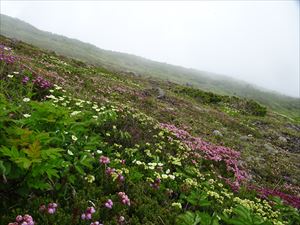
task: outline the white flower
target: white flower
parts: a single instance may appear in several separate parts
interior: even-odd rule
[[[19,72],[12,72],[15,74],[19,74]]]
[[[73,141],[77,141],[79,139],[74,135],[72,135],[72,139]]]
[[[24,114],[22,115],[26,118],[28,118],[32,115],[28,114]]]
[[[55,91],[52,89],[48,91],[51,93],[53,93]]]
[[[67,149],[67,153],[72,156],[74,155],[72,151],[68,150]]]
[[[69,115],[74,116],[80,113],[82,111],[74,111]]]
[[[175,176],[173,175],[169,175],[169,178],[172,180],[176,179],[175,178]]]
[[[46,97],[46,98],[55,99],[57,98],[53,95],[49,95],[47,96]]]
[[[25,102],[29,102],[30,100],[30,98],[23,98],[24,103]]]
[[[163,179],[169,178],[168,177],[168,175],[164,174],[161,175]]]
[[[100,150],[95,151],[99,154],[102,154],[102,151]]]
[[[15,76],[13,75],[7,75],[8,78],[13,78]]]
[[[85,181],[86,179],[88,183],[93,183],[95,181],[95,177],[92,175],[88,175],[85,177]]]
[[[173,207],[178,207],[176,208],[182,209],[182,207],[181,203],[177,203],[175,202],[171,204]]]
[[[62,89],[63,88],[57,85],[54,85],[55,89],[58,90]]]
[[[91,117],[95,118],[93,119],[98,119],[98,116],[95,115]]]

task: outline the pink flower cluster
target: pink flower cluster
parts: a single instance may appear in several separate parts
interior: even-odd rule
[[[17,216],[15,220],[16,222],[10,223],[7,225],[33,225],[36,223],[33,220],[32,216],[31,216],[27,214],[23,215],[25,216],[19,215]]]
[[[101,156],[99,159],[100,164],[109,164],[110,163],[110,159],[109,158],[105,156]]]
[[[92,219],[92,213],[93,215],[96,211],[94,207],[88,207],[85,212],[85,213],[82,214],[81,217],[82,220],[88,220]]]
[[[16,57],[11,55],[10,52],[11,52],[11,48],[9,48],[3,45],[0,45],[0,61],[2,61],[6,63],[7,64],[13,64],[15,62],[16,58]]]
[[[300,209],[300,197],[297,196],[284,193],[277,190],[252,186],[248,188],[255,190],[258,192],[261,197],[266,199],[270,196],[276,196],[281,198],[285,204],[287,204],[292,206],[295,208]]]
[[[39,76],[32,81],[34,85],[35,85],[40,88],[44,89],[48,89],[52,87],[52,84],[48,81],[42,77],[40,76]]]
[[[205,159],[218,162],[220,161],[225,163],[227,171],[233,173],[235,178],[234,185],[235,186],[239,187],[242,181],[246,180],[248,177],[248,173],[239,166],[239,161],[240,153],[232,149],[225,147],[221,146],[217,146],[205,141],[198,137],[194,137],[184,130],[180,129],[173,125],[161,123],[160,126],[165,129],[169,130],[171,132],[179,139],[189,147],[193,151],[190,153],[192,157],[193,163],[195,163],[195,158],[197,159],[199,157],[197,154],[199,151],[204,154]]]
[[[108,199],[104,205],[106,208],[112,209],[113,205],[113,201],[110,199]]]
[[[118,195],[120,200],[122,204],[130,206],[131,202],[130,204],[130,200],[127,195],[123,192],[118,192]]]
[[[47,207],[44,204],[40,206],[39,211],[42,212],[48,212],[48,214],[54,214],[56,212],[56,208],[59,206],[55,203],[49,203]]]

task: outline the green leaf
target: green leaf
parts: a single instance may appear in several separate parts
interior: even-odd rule
[[[53,159],[61,157],[61,152],[65,150],[58,148],[48,148],[50,149],[42,150],[41,153],[41,157],[44,159],[49,159],[47,158]]]

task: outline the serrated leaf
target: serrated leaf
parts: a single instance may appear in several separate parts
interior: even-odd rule
[[[37,159],[41,157],[41,146],[39,141],[37,140],[36,140],[31,144],[29,145],[28,149],[25,149],[24,151],[29,157],[33,159]]]

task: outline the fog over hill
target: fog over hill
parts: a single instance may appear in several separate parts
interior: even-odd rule
[[[1,14],[1,22],[0,33],[5,36],[17,39],[58,53],[67,56],[71,57],[93,64],[98,65],[117,72],[125,72],[148,77],[152,77],[190,85],[206,90],[215,92],[220,94],[233,95],[254,99],[268,106],[272,109],[293,117],[299,117],[300,107],[299,99],[286,96],[270,91],[265,90],[258,88],[251,84],[225,76],[207,72],[200,71],[195,69],[189,69],[182,67],[154,61],[137,56],[129,54],[100,49],[94,45],[48,32],[42,31],[27,23],[21,20]]]
[[[115,1],[109,2],[101,1],[85,2],[75,1],[59,2],[1,1],[1,13],[22,19],[40,29],[70,37],[93,44],[101,48],[138,55],[153,60],[216,73],[223,74],[292,96],[299,97],[299,2],[295,1],[213,1],[173,2],[147,1],[139,2]]]

